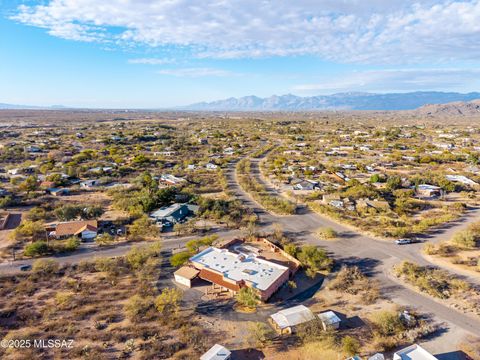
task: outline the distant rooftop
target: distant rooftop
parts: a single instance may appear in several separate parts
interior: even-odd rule
[[[228,349],[221,345],[217,344],[216,344],[200,357],[200,360],[224,360],[229,358],[231,354],[231,353]]]
[[[210,247],[201,252],[190,259],[193,264],[197,263],[216,271],[222,273],[224,277],[237,282],[243,280],[247,281],[252,283],[254,288],[261,290],[267,290],[271,284],[289,270],[288,267],[283,266],[257,257],[251,253],[247,255],[240,253],[234,253],[225,249]]]
[[[186,206],[188,208],[188,204],[182,204],[177,203],[170,205],[161,207],[160,209],[156,210],[150,214],[151,217],[158,218],[164,218],[170,216],[176,211],[182,207]]]
[[[426,350],[416,343],[406,348],[400,350],[394,353],[394,360],[439,360],[431,354]]]

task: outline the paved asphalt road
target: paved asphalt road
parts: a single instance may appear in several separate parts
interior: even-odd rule
[[[399,303],[411,306],[437,319],[448,323],[473,334],[480,334],[480,320],[471,316],[463,314],[429,297],[423,295],[404,286],[390,276],[389,268],[403,260],[410,260],[423,265],[431,264],[421,254],[422,243],[399,246],[390,242],[378,240],[356,232],[350,228],[334,222],[315,213],[306,208],[303,213],[289,216],[277,216],[267,212],[247,194],[241,189],[236,180],[234,162],[226,172],[229,187],[238,199],[242,200],[245,205],[253,209],[259,217],[258,230],[267,232],[272,229],[273,224],[280,224],[285,232],[297,242],[318,245],[326,249],[335,259],[345,263],[358,265],[365,272],[378,279],[382,287],[383,292],[393,300]],[[129,243],[110,248],[102,249],[88,247],[68,256],[56,256],[52,258],[62,263],[76,263],[98,257],[110,257],[123,255],[132,247],[143,243]],[[480,219],[480,208],[469,212],[462,220],[447,227],[428,237],[428,241],[437,242],[444,239],[448,239],[451,235],[467,226],[470,222]],[[313,234],[319,227],[330,227],[334,229],[341,235],[340,240],[332,241],[322,241]],[[33,260],[0,263],[0,274],[11,274],[19,272],[19,267],[24,264],[31,264]],[[181,246],[193,237],[178,237],[173,236],[162,239],[163,249],[173,249]],[[240,230],[224,230],[217,233],[221,238],[233,238],[242,234]],[[258,169],[258,159],[252,159],[252,176],[263,182]],[[274,189],[268,188],[272,193],[279,196]],[[477,279],[468,279],[478,284]]]
[[[283,216],[277,216],[267,212],[247,194],[240,188],[236,179],[233,165],[227,173],[229,185],[235,196],[243,201],[245,205],[251,207],[259,216],[260,229],[268,229],[275,223],[280,224],[285,232],[289,234],[296,242],[319,245],[326,249],[335,259],[345,263],[354,264],[358,266],[365,272],[379,280],[384,293],[396,302],[414,307],[424,313],[430,315],[438,320],[443,321],[476,335],[480,334],[480,319],[459,312],[430,297],[421,294],[404,286],[390,275],[390,270],[392,266],[404,260],[410,260],[422,265],[432,265],[422,255],[422,243],[406,245],[397,245],[392,242],[378,240],[355,231],[348,227],[332,221],[307,209],[302,214]],[[442,240],[449,239],[452,234],[466,227],[471,222],[480,220],[480,209],[470,210],[463,219],[427,237],[428,241],[436,243]],[[331,227],[341,235],[340,240],[332,241],[323,241],[313,234],[319,227]],[[263,183],[272,194],[280,196],[277,192],[265,183],[259,173],[258,163],[260,159],[252,159],[251,164],[252,175],[259,181]],[[478,279],[467,278],[478,285]]]

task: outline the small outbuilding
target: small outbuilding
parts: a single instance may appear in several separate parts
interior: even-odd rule
[[[221,345],[217,344],[216,344],[200,357],[200,360],[226,360],[230,359],[231,355],[231,353],[228,349]]]
[[[281,334],[291,334],[295,332],[296,326],[314,320],[315,316],[312,311],[303,305],[299,305],[293,307],[282,310],[270,316],[271,323],[277,332]]]
[[[184,266],[175,271],[174,276],[175,281],[180,284],[188,287],[191,288],[191,284],[192,280],[196,278],[198,276],[199,272],[199,271],[194,268],[186,266]]]
[[[318,317],[322,323],[324,330],[331,329],[338,329],[340,326],[341,320],[334,311],[328,311],[318,314]]]

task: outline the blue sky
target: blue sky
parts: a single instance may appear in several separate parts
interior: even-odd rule
[[[40,1],[0,0],[0,102],[35,105],[62,105],[79,107],[148,108],[167,107],[247,95],[269,96],[289,93],[304,96],[353,91],[396,92],[431,90],[468,92],[480,90],[480,1],[449,1],[319,0],[274,1],[250,0],[235,1],[227,0],[46,0]]]

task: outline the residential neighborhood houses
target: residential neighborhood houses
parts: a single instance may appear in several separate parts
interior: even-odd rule
[[[475,286],[479,234],[475,223],[478,201],[480,132],[472,127],[461,127],[437,125],[378,123],[367,117],[346,126],[333,114],[322,120],[279,118],[266,114],[265,119],[235,118],[197,115],[168,119],[147,118],[124,120],[138,113],[121,113],[101,123],[95,119],[100,113],[88,126],[53,124],[1,129],[0,204],[4,212],[0,246],[0,270],[5,277],[16,276],[16,281],[2,280],[1,309],[15,309],[15,328],[4,316],[2,338],[32,326],[47,337],[60,330],[56,321],[67,318],[77,341],[82,330],[88,327],[91,347],[79,349],[83,357],[110,352],[118,357],[156,358],[159,353],[173,359],[303,358],[308,359],[432,359],[451,350],[473,353],[478,295]],[[461,331],[454,334],[445,324]],[[26,318],[31,308],[37,315]],[[459,276],[468,270],[467,279]]]

